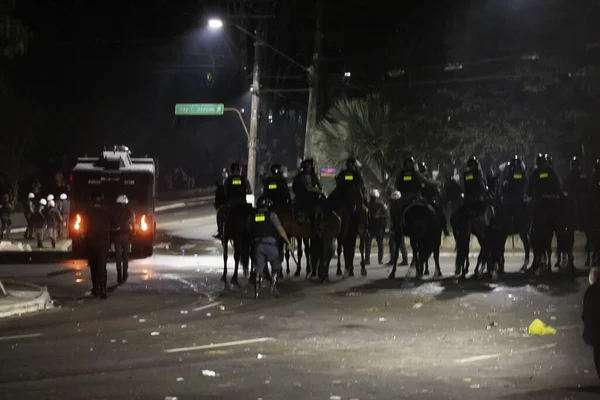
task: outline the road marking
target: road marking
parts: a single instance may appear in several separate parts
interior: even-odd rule
[[[8,336],[0,337],[0,341],[4,340],[8,340],[26,338],[39,337],[44,335],[41,333],[36,333],[32,334],[26,334],[22,335]]]
[[[461,359],[453,360],[457,363],[461,364],[490,359],[497,358],[504,356],[511,356],[520,354],[524,354],[532,352],[537,351],[548,349],[555,347],[558,343],[552,343],[546,345],[519,350],[513,351],[506,353],[498,353],[485,355],[477,356]]]
[[[159,223],[157,225],[157,229],[163,229],[166,227],[175,226],[185,224],[200,222],[207,220],[213,219],[216,217],[213,215],[207,215],[209,216],[198,217],[196,218],[186,219],[175,221]]]
[[[169,353],[185,352],[201,350],[217,348],[236,346],[240,345],[272,341],[276,338],[268,337],[264,337],[262,338],[251,339],[228,342],[197,346],[181,348],[177,348],[164,350],[164,352]]]
[[[221,304],[222,302],[218,301],[220,302],[216,302],[212,303],[192,309],[192,311],[199,311],[214,307]]]
[[[180,245],[180,249],[187,250],[191,249],[197,246],[196,244],[186,244],[181,246]]]
[[[153,247],[157,249],[162,249],[168,247],[170,243],[168,242],[162,242],[157,244]]]
[[[175,203],[171,204],[155,207],[155,212],[159,212],[169,210],[171,209],[182,208],[186,206],[186,203]]]

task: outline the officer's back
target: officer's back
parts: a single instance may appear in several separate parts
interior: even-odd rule
[[[116,230],[118,226],[110,212],[100,204],[96,203],[88,208],[85,214],[86,227],[85,238],[89,246],[96,247],[109,247],[111,231]]]
[[[540,197],[548,196],[555,197],[559,197],[562,193],[560,181],[556,172],[549,164],[544,164],[539,166],[534,172],[532,180],[533,196]]]
[[[419,193],[424,182],[423,176],[415,170],[415,163],[414,158],[410,157],[405,160],[403,169],[400,172],[397,178],[396,183],[396,188],[400,191],[403,196],[410,195],[415,195]]]

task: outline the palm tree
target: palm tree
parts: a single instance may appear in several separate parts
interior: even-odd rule
[[[319,124],[316,131],[315,146],[319,162],[337,166],[341,166],[348,157],[354,157],[361,163],[366,179],[372,181],[381,189],[387,189],[390,185],[397,166],[393,149],[398,147],[401,142],[401,130],[396,122],[389,103],[385,102],[377,95],[370,95],[365,98],[343,99],[337,102],[329,111],[327,115]]]

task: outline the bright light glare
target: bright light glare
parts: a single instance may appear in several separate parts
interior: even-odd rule
[[[146,216],[144,215],[142,215],[140,224],[141,230],[145,232],[146,231],[148,230],[148,225],[146,220]]]
[[[345,72],[344,76],[347,77],[351,77],[351,73],[349,72]]]
[[[223,27],[223,21],[219,19],[210,19],[208,22],[209,29],[210,28],[215,29],[219,29]]]

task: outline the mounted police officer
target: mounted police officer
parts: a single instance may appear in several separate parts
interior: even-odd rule
[[[540,153],[537,157],[536,162],[536,168],[532,176],[531,182],[530,184],[531,196],[536,206],[542,198],[546,198],[559,199],[562,194],[562,189],[560,179],[554,168],[550,165],[548,155]]]
[[[582,200],[587,197],[589,186],[589,180],[587,174],[582,170],[581,161],[577,156],[571,158],[570,166],[570,170],[566,180],[565,179],[564,191],[578,201]]]
[[[378,251],[378,264],[382,265],[383,261],[384,246],[383,242],[388,218],[388,210],[387,206],[380,198],[379,190],[374,189],[370,192],[369,201],[367,205],[369,212],[368,234],[367,238],[365,251],[366,261],[366,265],[370,265],[370,258],[372,239],[376,240]]]
[[[447,227],[447,220],[445,212],[442,205],[440,188],[436,182],[432,180],[425,162],[419,162],[419,172],[423,175],[424,180],[421,186],[421,194],[426,202],[433,207],[443,232],[445,236],[450,236]]]
[[[346,161],[346,166],[336,177],[336,188],[342,189],[344,194],[350,194],[353,189],[358,189],[364,202],[366,202],[366,188],[364,179],[359,170],[357,160],[353,157],[349,157]]]
[[[425,179],[421,173],[415,170],[415,159],[410,155],[404,162],[404,166],[397,177],[396,184],[396,189],[401,192],[402,200],[402,204],[406,206],[413,202],[415,199],[419,197],[422,186],[425,182]]]
[[[230,165],[230,174],[225,180],[224,187],[225,204],[221,207],[217,213],[218,225],[218,234],[214,236],[219,239],[222,239],[223,235],[224,224],[227,217],[227,214],[231,209],[233,207],[247,204],[246,195],[252,194],[252,190],[248,180],[245,176],[242,176],[242,169],[239,163],[235,162]]]
[[[281,207],[290,203],[291,199],[290,192],[287,183],[287,181],[283,174],[282,166],[279,164],[275,164],[270,167],[271,175],[264,182],[263,194],[269,197],[272,201],[275,208]]]
[[[271,293],[277,297],[279,296],[276,285],[278,273],[282,267],[277,242],[278,237],[283,238],[289,249],[294,249],[276,214],[272,211],[273,203],[269,198],[263,195],[258,199],[256,208],[252,212],[248,221],[248,231],[253,241],[252,250],[252,259],[256,274],[254,286],[255,290],[255,299],[258,298],[262,279],[265,275],[265,269],[268,263],[272,265],[271,284]]]
[[[300,170],[294,178],[292,185],[292,190],[295,195],[295,217],[299,223],[305,223],[314,220],[314,214],[319,196],[322,192],[322,187],[318,177],[316,174],[313,160],[310,158],[301,162]]]
[[[484,202],[487,192],[487,183],[478,160],[476,156],[471,156],[467,162],[466,169],[463,175],[464,196],[465,204],[469,207],[477,206]]]
[[[127,196],[123,194],[117,197],[116,201],[117,205],[115,215],[116,222],[119,228],[119,229],[114,238],[117,275],[117,282],[120,285],[126,282],[128,278],[128,270],[129,254],[131,243],[131,239],[135,232],[135,215],[128,204],[129,202]]]
[[[524,204],[529,180],[528,179],[526,167],[521,158],[516,154],[511,161],[507,163],[507,166],[503,172],[502,183],[502,197],[503,203],[511,206],[516,205],[520,206]]]

